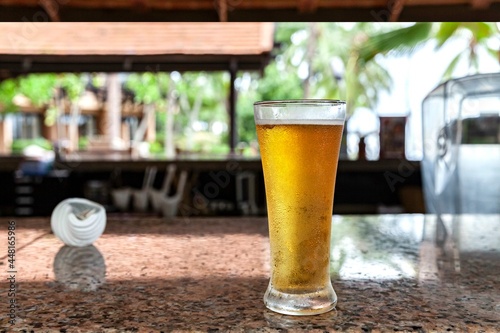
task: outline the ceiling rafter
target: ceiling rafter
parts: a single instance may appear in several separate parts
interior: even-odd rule
[[[227,0],[216,0],[218,4],[217,9],[220,22],[227,22],[228,18],[227,9]]]
[[[45,11],[49,17],[52,22],[60,22],[59,10],[59,6],[61,6],[54,0],[40,0],[40,5]]]
[[[319,0],[299,0],[298,3],[298,8],[299,12],[304,13],[312,13],[316,11],[318,7],[319,3]]]
[[[390,10],[390,14],[391,12],[389,19],[390,22],[397,22],[405,5],[407,0],[388,0],[388,7]]]
[[[490,0],[471,0],[471,6],[475,9],[484,9],[488,8],[491,4],[492,1]]]

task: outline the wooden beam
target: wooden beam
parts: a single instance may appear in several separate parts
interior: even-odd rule
[[[490,6],[492,1],[490,0],[471,0],[471,4],[474,9],[486,9]]]
[[[47,14],[52,22],[60,22],[59,8],[59,4],[54,0],[40,0],[40,4]]]
[[[335,7],[322,5],[313,13],[301,13],[297,10],[296,2],[293,8],[284,7],[268,8],[270,9],[247,8],[246,4],[252,1],[243,1],[233,10],[228,11],[228,21],[253,22],[257,19],[263,22],[282,22],[299,21],[303,22],[322,21],[353,22],[364,21],[368,22],[388,20],[390,15],[386,5],[388,1],[384,0],[380,4],[356,3],[356,7],[344,5],[352,2],[344,1],[340,2]],[[60,8],[60,17],[63,22],[153,22],[206,21],[218,22],[219,18],[212,0],[210,9],[188,10],[176,10],[156,9],[150,6],[150,10],[144,12],[134,11],[129,9],[79,8],[66,5]],[[460,21],[473,22],[482,21],[493,22],[500,21],[500,3],[494,0],[488,9],[479,9],[471,10],[471,4],[468,0],[455,4],[447,2],[440,4],[427,0],[419,0],[415,3],[413,0],[408,2],[400,16],[398,21]],[[2,5],[0,0],[0,21],[13,21],[22,22],[27,19],[34,21],[40,20],[40,7],[12,6]]]
[[[217,10],[219,17],[220,22],[227,22],[228,18],[227,9],[227,0],[216,0],[217,8]]]
[[[23,73],[56,72],[138,72],[150,71],[152,67],[160,71],[225,71],[229,70],[229,64],[232,58],[236,58],[238,63],[238,70],[261,70],[263,66],[269,62],[271,57],[268,53],[260,55],[243,55],[239,56],[221,55],[162,55],[140,56],[129,56],[125,57],[120,55],[98,56],[83,55],[79,56],[61,56],[39,55],[30,56],[20,55],[0,55],[0,74],[5,73],[9,76],[15,76]],[[27,62],[23,60],[25,57],[30,60]],[[25,63],[30,63],[28,67],[24,66]],[[122,65],[127,61],[126,68]]]
[[[51,1],[56,7],[60,3],[64,3],[60,11],[67,9],[104,11],[125,10],[130,13],[145,12],[154,12],[155,10],[166,11],[188,11],[193,12],[206,11],[210,11],[214,12],[214,7],[217,7],[220,0],[131,0],[127,1],[119,0],[115,1],[89,0],[44,0]],[[267,10],[280,9],[285,9],[292,10],[303,7],[307,12],[308,7],[314,10],[318,8],[326,9],[331,8],[367,8],[382,7],[386,5],[387,0],[368,0],[344,1],[294,0],[225,0],[228,10],[239,9]],[[456,6],[472,3],[472,0],[413,0],[408,3],[409,6],[420,6],[424,5],[443,6]],[[7,8],[24,7],[39,10],[40,0],[0,0],[0,6],[4,6]],[[490,0],[490,2],[499,2],[499,0]],[[454,13],[450,13],[450,18],[453,14]],[[130,16],[129,20],[134,18]]]
[[[312,13],[316,11],[318,7],[319,0],[299,0],[298,5],[298,9],[300,13]]]
[[[391,14],[390,13],[389,21],[392,22],[397,22],[404,7],[406,3],[406,0],[388,0],[388,4],[387,4]]]

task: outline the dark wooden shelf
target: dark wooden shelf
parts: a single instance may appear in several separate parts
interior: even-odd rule
[[[147,167],[155,166],[161,168],[173,163],[177,165],[179,169],[192,170],[222,170],[226,168],[237,168],[247,170],[262,170],[260,157],[248,157],[225,155],[195,155],[181,156],[170,159],[134,159],[117,154],[108,156],[98,155],[75,155],[68,157],[56,162],[56,168],[70,169],[81,172],[90,171],[111,171],[119,168],[123,170],[133,170],[138,171],[143,170]],[[393,160],[359,161],[339,160],[338,172],[386,172],[405,173],[411,171],[415,172],[420,170],[420,165],[419,161]]]

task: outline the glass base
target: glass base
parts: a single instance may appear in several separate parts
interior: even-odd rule
[[[321,290],[310,293],[303,293],[299,294],[295,293],[286,293],[275,290],[270,284],[264,296],[264,302],[266,307],[271,310],[282,314],[300,316],[315,315],[325,313],[335,308],[337,301],[337,296],[332,286],[330,285]]]

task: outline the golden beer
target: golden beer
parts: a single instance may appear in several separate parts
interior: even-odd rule
[[[276,290],[286,293],[311,293],[323,288],[330,278],[329,270],[331,222],[337,165],[343,128],[343,124],[333,122],[320,124],[291,124],[257,125],[257,131],[263,165],[268,209],[272,272],[271,283]]]
[[[345,102],[332,100],[290,100],[286,101],[263,101],[254,104],[254,112],[265,182],[271,255],[271,275],[268,287],[264,295],[264,302],[267,308],[279,313],[293,315],[310,315],[323,313],[332,310],[336,305],[337,297],[332,285],[329,272],[331,227],[335,181],[340,147],[345,117]]]

